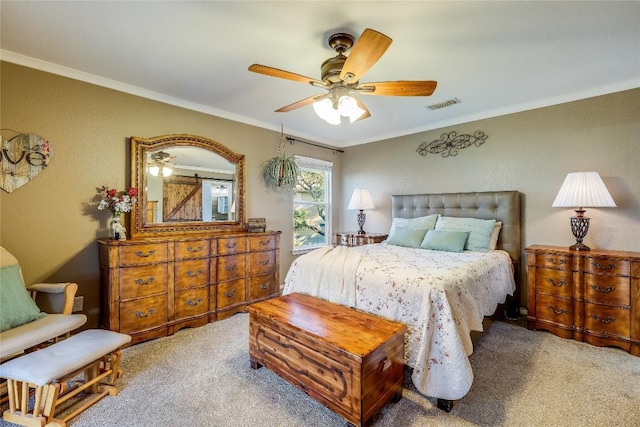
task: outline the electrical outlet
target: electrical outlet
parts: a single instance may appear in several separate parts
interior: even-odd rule
[[[83,310],[83,303],[84,297],[82,296],[76,296],[74,299],[73,307],[72,308],[72,312],[82,312]]]

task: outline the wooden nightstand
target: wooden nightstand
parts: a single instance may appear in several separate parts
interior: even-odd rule
[[[571,338],[600,346],[618,346],[634,355],[640,356],[640,253],[606,250],[572,251],[564,247],[534,245],[526,248],[528,272],[528,329],[544,329],[564,338]]]
[[[333,245],[338,246],[358,246],[375,243],[379,243],[385,240],[389,234],[375,233],[358,234],[358,232],[338,232],[333,234]]]

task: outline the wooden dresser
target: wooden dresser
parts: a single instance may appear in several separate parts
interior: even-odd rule
[[[170,335],[185,326],[201,326],[245,310],[248,304],[279,295],[279,230],[259,233],[235,232],[179,237],[163,237],[124,241],[98,240],[101,277],[101,327],[132,335],[132,344],[150,339]]]
[[[616,346],[640,357],[640,253],[608,250],[574,251],[561,247],[535,245],[526,248],[528,272],[528,329],[544,329],[564,338],[571,338],[600,346]]]

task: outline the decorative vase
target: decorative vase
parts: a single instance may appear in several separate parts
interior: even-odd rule
[[[122,227],[120,216],[120,212],[113,212],[109,225],[109,238],[112,240],[123,240],[124,235],[122,232],[123,225]]]

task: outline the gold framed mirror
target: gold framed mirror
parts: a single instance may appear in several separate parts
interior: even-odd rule
[[[193,234],[220,231],[236,231],[243,230],[245,219],[245,155],[236,153],[217,142],[200,136],[180,134],[173,134],[149,138],[131,137],[131,166],[132,174],[131,185],[138,189],[139,196],[131,211],[131,234],[132,238]]]

